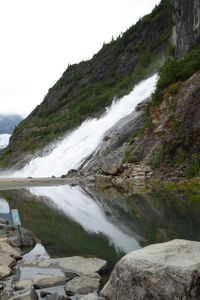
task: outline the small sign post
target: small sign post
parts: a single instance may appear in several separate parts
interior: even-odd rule
[[[17,209],[12,209],[11,212],[13,220],[14,225],[18,227],[19,233],[21,244],[22,248],[23,247],[23,243],[22,238],[21,231],[20,229],[21,223],[18,211]]]

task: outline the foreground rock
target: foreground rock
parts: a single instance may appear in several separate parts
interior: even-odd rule
[[[78,256],[73,256],[75,257],[69,257],[54,259],[36,259],[24,262],[23,266],[36,266],[40,268],[58,268],[63,270],[66,275],[70,277],[73,275],[73,277],[79,275],[89,275],[95,273],[97,273],[105,269],[108,263],[104,260],[96,258],[86,258]]]
[[[139,300],[144,299],[163,299],[167,300],[176,299],[200,299],[200,288],[199,284],[200,280],[200,243],[183,240],[175,240],[165,243],[152,245],[137,251],[132,252],[122,258],[115,267],[108,282],[102,291],[102,295],[112,300],[121,299],[126,300],[135,299]]]
[[[17,262],[17,260],[21,259],[23,254],[19,247],[21,246],[21,242],[18,230],[13,227],[10,227],[5,219],[0,218],[0,277],[1,283],[0,281],[1,286],[0,291],[0,299],[4,300],[11,299],[15,300],[30,299],[38,299],[37,293],[35,291],[32,287],[32,281],[28,280],[22,280],[14,285],[12,275],[16,273],[16,271],[14,268]],[[22,229],[22,234],[23,244],[24,248],[28,247],[29,249],[35,246],[37,240],[32,232],[26,229]]]
[[[4,266],[0,266],[0,279],[4,278],[9,276],[12,272],[11,268],[5,265]]]
[[[35,288],[39,289],[53,287],[63,285],[66,283],[67,279],[66,277],[62,276],[50,276],[52,277],[48,277],[39,279],[36,281],[34,283]]]
[[[49,259],[36,256],[27,260],[19,260],[24,256],[22,250],[27,247],[32,248],[38,240],[30,230],[22,229],[23,248],[20,249],[21,243],[18,230],[9,226],[5,220],[1,218],[0,229],[0,300],[37,300],[39,295],[46,300],[60,300],[71,299],[66,295],[74,295],[78,294],[83,296],[92,292],[98,293],[101,277],[98,273],[106,268],[107,262],[104,260],[96,258],[86,258],[77,256],[53,259]],[[16,264],[20,272],[15,269],[14,268]],[[30,268],[27,273],[26,267]]]
[[[96,291],[98,291],[100,284],[100,276],[88,277],[90,276],[83,276],[75,277],[65,285],[65,290],[67,295],[78,294],[87,294]]]
[[[33,281],[29,279],[24,279],[26,280],[21,280],[18,282],[17,283],[14,288],[16,291],[24,290],[25,289],[29,289],[27,288],[31,289],[33,286]]]
[[[33,288],[29,288],[22,290],[18,291],[18,293],[14,296],[9,299],[13,300],[37,300],[38,298],[38,296],[36,292]]]

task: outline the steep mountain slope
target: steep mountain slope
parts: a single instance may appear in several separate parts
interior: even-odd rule
[[[76,126],[88,117],[101,112],[107,105],[111,103],[114,97],[119,97],[128,93],[136,83],[156,70],[159,65],[163,63],[168,48],[168,44],[173,25],[171,0],[162,0],[159,6],[154,9],[152,13],[144,17],[140,20],[126,32],[116,40],[104,45],[100,51],[89,61],[85,61],[75,65],[69,66],[62,76],[57,82],[49,91],[41,105],[36,108],[15,130],[9,145],[1,157],[1,164],[11,166],[22,160],[27,154],[31,154],[40,149],[50,142]]]
[[[18,115],[0,115],[0,134],[11,134],[16,126],[22,121],[22,117]]]
[[[157,84],[156,90],[151,99],[146,105],[144,109],[144,113],[139,115],[136,119],[125,120],[123,126],[119,129],[119,123],[112,130],[107,133],[108,138],[101,147],[101,151],[95,154],[84,169],[85,172],[93,173],[93,170],[102,173],[119,176],[115,181],[117,183],[125,181],[136,182],[148,178],[162,180],[173,180],[177,178],[194,177],[200,177],[200,47],[199,43],[200,39],[200,6],[199,1],[195,0],[188,1],[180,0],[175,0],[174,18],[175,22],[171,39],[174,50],[175,58],[169,57],[160,71],[160,78]],[[120,139],[116,144],[114,138],[120,134]],[[122,173],[118,172],[119,168],[123,162],[125,163],[121,169]],[[127,136],[131,128],[132,134]],[[109,154],[107,149],[112,149]],[[104,166],[106,166],[106,173]]]

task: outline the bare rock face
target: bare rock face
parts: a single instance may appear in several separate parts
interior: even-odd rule
[[[175,0],[175,6],[174,19],[175,25],[173,29],[172,42],[176,49],[176,53],[178,57],[183,56],[186,52],[194,47],[199,44],[200,40],[200,0]]]
[[[121,168],[120,167],[122,164],[124,157],[124,153],[127,147],[129,140],[130,136],[134,133],[138,132],[144,127],[145,123],[145,118],[140,108],[140,112],[133,112],[129,115],[123,118],[114,126],[109,130],[107,132],[101,144],[86,164],[82,166],[84,172],[95,173],[101,173],[108,175],[115,175],[119,173]]]
[[[122,168],[121,164],[116,164],[116,163],[114,164],[106,164],[102,166],[102,173],[106,175],[116,175],[120,173],[122,169]]]
[[[115,267],[108,282],[102,291],[102,295],[106,297],[106,299],[117,300],[121,299],[126,300],[135,299],[139,300],[158,299],[163,299],[167,300],[176,299],[200,299],[200,243],[191,241],[181,240],[174,240],[169,242],[152,245],[130,253],[122,258]]]

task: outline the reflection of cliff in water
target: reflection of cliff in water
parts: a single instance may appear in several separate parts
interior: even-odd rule
[[[100,201],[106,212],[117,219],[123,220],[123,226],[126,225],[140,237],[140,246],[142,247],[151,243],[161,242],[177,238],[200,241],[200,186],[195,186],[193,189],[171,192],[163,190],[143,193],[139,194],[123,195],[115,189],[110,188],[102,191],[95,189],[90,191],[94,197]]]
[[[13,190],[0,192],[0,198],[4,198],[9,202],[10,208],[18,208],[21,216],[23,226],[32,230],[38,236],[50,255],[56,256],[75,255],[89,255],[102,257],[109,261],[110,268],[125,253],[151,243],[169,240],[175,238],[180,238],[196,240],[200,240],[200,201],[198,201],[199,191],[191,195],[182,192],[174,193],[170,193],[162,191],[152,193],[138,194],[128,196],[122,194],[115,189],[111,188],[103,191],[92,189],[85,191],[78,187],[61,186],[63,187],[38,187],[25,190]]]
[[[110,267],[125,253],[139,248],[138,236],[126,226],[122,229],[119,223],[124,223],[116,219],[111,220],[109,215],[106,214],[100,202],[96,201],[79,187],[59,186],[61,187],[40,187],[21,190],[13,190],[1,192],[2,197],[8,201],[11,208],[18,208],[23,226],[30,229],[39,237],[49,254],[55,256],[78,255],[89,255],[102,257],[109,261]]]

